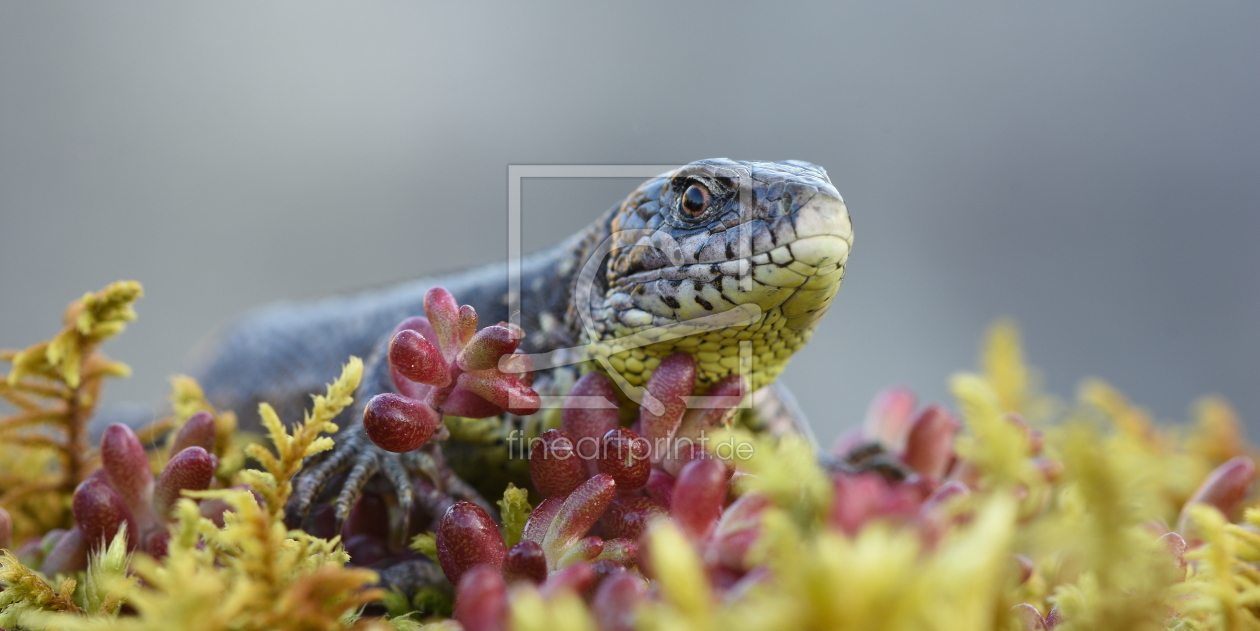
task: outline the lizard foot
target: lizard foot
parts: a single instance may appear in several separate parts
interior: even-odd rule
[[[286,512],[288,525],[295,528],[306,526],[317,506],[331,500],[337,530],[346,522],[371,481],[383,497],[392,499],[391,531],[395,542],[402,541],[409,533],[412,516],[417,509],[431,521],[438,519],[450,505],[458,501],[470,501],[489,510],[490,506],[481,495],[449,468],[436,441],[419,450],[400,454],[388,452],[377,447],[358,426],[348,429],[338,438],[337,448],[309,466],[296,478],[294,492]]]

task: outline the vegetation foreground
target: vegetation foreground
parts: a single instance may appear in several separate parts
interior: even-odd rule
[[[995,324],[984,343],[979,370],[950,377],[956,407],[919,406],[912,393],[895,387],[875,397],[862,430],[843,437],[821,461],[804,438],[752,432],[727,412],[671,406],[624,426],[617,411],[566,411],[543,418],[528,464],[530,489],[508,484],[495,506],[459,501],[430,523],[414,524],[407,548],[390,547],[400,532],[380,528],[378,501],[366,494],[341,527],[312,533],[286,526],[285,513],[304,460],[333,447],[334,418],[351,403],[363,366],[353,357],[298,423],[262,406],[265,438],[238,431],[232,413],[213,410],[190,378],[173,379],[172,416],[138,432],[119,425],[108,428],[98,445],[90,445],[86,428],[107,377],[126,376],[126,366],[102,356],[98,347],[132,320],[140,285],[121,281],[69,305],[63,329],[48,341],[0,355],[11,366],[0,395],[16,412],[0,420],[0,624],[3,629],[444,629],[489,630],[754,629],[1260,629],[1260,511],[1250,491],[1256,468],[1238,419],[1224,401],[1208,397],[1196,403],[1190,424],[1162,426],[1103,381],[1086,380],[1071,403],[1044,394],[1024,361],[1013,325]],[[462,386],[489,417],[532,395],[527,378],[497,372],[498,359],[515,351],[517,332],[505,325],[476,330],[449,294],[435,294],[433,309],[400,334],[394,366],[412,385],[367,406],[370,437],[385,449],[408,452],[456,431],[444,401]],[[646,387],[662,401],[684,400],[694,386],[694,367],[686,355],[664,360]],[[748,458],[700,451],[662,456],[637,452],[636,439],[702,435]],[[401,562],[435,568],[432,585],[409,592],[381,587],[381,572]],[[594,458],[555,457],[585,437],[603,448]],[[601,394],[611,386],[594,371],[573,386],[583,394]],[[712,389],[740,393],[734,381]]]

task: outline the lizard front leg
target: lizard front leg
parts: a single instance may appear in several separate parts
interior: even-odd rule
[[[287,510],[290,524],[296,527],[310,516],[317,503],[332,499],[337,525],[344,523],[363,494],[365,486],[376,477],[382,478],[397,501],[397,512],[393,526],[398,538],[408,533],[410,516],[416,501],[435,519],[441,516],[449,505],[461,500],[470,501],[490,510],[490,506],[476,490],[452,471],[442,452],[440,442],[436,440],[415,451],[400,454],[388,452],[372,443],[363,428],[361,421],[367,402],[376,395],[393,391],[388,364],[388,336],[378,344],[366,363],[363,380],[355,396],[356,401],[350,413],[350,423],[336,435],[334,449],[311,463],[297,476],[294,495]],[[444,428],[439,428],[439,434],[445,434]]]

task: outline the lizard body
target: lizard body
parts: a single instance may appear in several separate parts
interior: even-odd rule
[[[811,333],[840,286],[853,236],[846,207],[822,168],[803,162],[767,163],[703,160],[647,181],[582,232],[522,262],[519,323],[526,334],[521,349],[534,354],[576,347],[595,359],[625,391],[641,386],[661,359],[681,350],[695,355],[700,389],[736,371],[745,370],[754,389],[769,385]],[[431,286],[446,286],[460,303],[474,306],[483,325],[509,319],[508,278],[502,265],[418,281],[378,291],[267,307],[222,331],[196,376],[215,407],[234,410],[247,426],[257,423],[257,403],[270,401],[286,419],[298,416],[310,393],[318,391],[350,354],[368,358],[363,381],[333,452],[318,460],[300,477],[293,512],[302,516],[338,480],[337,509],[343,519],[367,482],[380,473],[407,513],[418,491],[410,474],[419,472],[433,480],[425,489],[470,497],[477,495],[442,463],[443,455],[467,475],[476,475],[485,465],[456,441],[403,455],[386,453],[367,441],[356,418],[372,395],[392,390],[385,350],[394,327],[405,318],[423,313],[423,295]],[[563,370],[542,371],[535,386],[563,395]],[[769,406],[791,407],[790,399],[781,396],[768,398]]]

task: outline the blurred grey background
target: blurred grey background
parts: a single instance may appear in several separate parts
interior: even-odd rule
[[[1260,81],[1260,4],[1142,1],[1101,3],[890,3],[821,6],[768,3],[590,5],[359,3],[0,3],[0,347],[20,347],[51,335],[66,302],[116,279],[137,278],[147,287],[137,322],[105,351],[133,365],[135,375],[106,389],[109,400],[160,401],[169,375],[187,368],[192,348],[208,331],[251,307],[279,299],[304,299],[505,258],[508,163],[683,163],[705,157],[809,160],[825,167],[851,208],[857,236],[847,281],[816,337],[784,374],[824,440],[859,421],[871,396],[886,384],[908,384],[928,400],[945,398],[947,375],[973,365],[985,325],[1006,314],[1022,324],[1028,355],[1055,392],[1069,396],[1084,375],[1101,375],[1164,419],[1181,419],[1199,394],[1222,393],[1253,423],[1260,421]],[[525,183],[526,250],[541,248],[578,229],[629,191],[636,182],[556,180]]]

